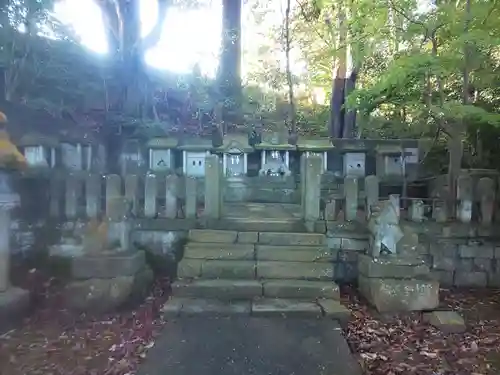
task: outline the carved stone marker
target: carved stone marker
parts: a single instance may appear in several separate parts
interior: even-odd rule
[[[425,206],[423,200],[412,200],[411,203],[409,210],[409,219],[414,222],[420,222],[424,221],[425,217]]]
[[[470,223],[472,219],[472,212],[473,190],[473,183],[472,179],[470,175],[460,175],[457,180],[457,218],[463,223]]]
[[[438,306],[439,300],[439,283],[429,278],[430,269],[424,259],[420,257],[419,240],[418,235],[409,228],[401,228],[399,222],[399,196],[392,196],[387,200],[371,206],[371,214],[368,226],[372,235],[370,239],[371,246],[369,254],[358,256],[358,281],[359,289],[366,299],[381,312],[411,311],[432,309]]]
[[[477,194],[477,198],[479,198],[479,206],[480,210],[479,214],[481,224],[485,225],[489,225],[492,223],[493,219],[495,203],[495,184],[493,179],[486,177],[482,177],[478,182],[476,190]]]

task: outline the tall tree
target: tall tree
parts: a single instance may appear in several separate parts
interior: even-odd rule
[[[134,116],[151,116],[151,108],[145,108],[149,102],[148,79],[145,69],[144,57],[146,51],[157,44],[161,36],[166,14],[173,0],[157,0],[158,14],[156,22],[148,35],[142,38],[141,29],[140,0],[95,0],[100,7],[106,28],[106,34],[110,56],[110,68],[115,73],[117,94],[113,104],[113,108]]]
[[[241,44],[241,28],[242,6],[242,0],[223,0],[222,5],[222,37],[221,54],[218,75],[218,80],[223,109],[222,117],[224,122],[233,122],[238,123],[241,119],[242,86],[241,79],[241,55],[242,51]]]

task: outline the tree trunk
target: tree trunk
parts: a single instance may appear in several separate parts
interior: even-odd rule
[[[329,122],[330,138],[342,138],[344,125],[344,112],[343,107],[345,95],[346,81],[346,47],[347,27],[345,24],[345,14],[343,9],[339,9],[337,15],[339,30],[339,39],[338,43],[340,52],[338,56],[335,57],[336,61],[334,67],[334,74],[332,92],[330,104],[330,118]]]
[[[290,55],[291,47],[290,24],[291,0],[287,0],[287,4],[285,18],[285,42],[286,64],[286,72],[288,88],[289,98],[289,113],[288,117],[290,138],[296,141],[296,135],[297,131],[296,126],[296,114],[294,96],[294,92],[293,81],[292,77]]]
[[[223,0],[222,47],[218,78],[220,91],[223,102],[223,122],[239,122],[241,115],[242,86],[241,85],[241,22],[242,0]]]

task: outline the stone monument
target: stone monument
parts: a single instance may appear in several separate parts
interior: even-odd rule
[[[138,301],[146,296],[153,278],[153,273],[146,264],[145,253],[136,249],[128,248],[130,241],[122,239],[128,236],[124,228],[117,230],[115,221],[109,218],[100,221],[93,218],[87,225],[83,238],[83,255],[71,258],[70,265],[71,282],[65,287],[64,300],[69,308],[80,311],[105,312],[111,311],[128,302]],[[113,208],[114,213],[120,210],[117,206]]]
[[[370,303],[374,305],[379,312],[416,311],[433,309],[437,307],[439,302],[439,283],[431,279],[429,266],[421,255],[420,246],[417,234],[411,231],[410,227],[401,227],[399,215],[399,197],[391,196],[389,200],[380,202],[372,206],[368,225],[371,234],[369,253],[358,256],[358,282],[360,291]]]
[[[10,140],[9,136],[5,128],[7,120],[4,114],[0,112],[0,331],[9,327],[8,326],[20,317],[22,317],[29,307],[29,292],[25,290],[10,284],[10,261],[11,251],[10,247],[11,217],[11,210],[20,204],[20,196],[12,189],[12,172],[17,170],[26,166],[26,161],[24,157]]]

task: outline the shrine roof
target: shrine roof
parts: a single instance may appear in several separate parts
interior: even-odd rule
[[[326,151],[334,148],[328,137],[324,138],[314,138],[300,137],[297,143],[297,149],[301,151]]]
[[[147,142],[147,146],[148,148],[159,149],[166,149],[178,147],[179,141],[177,138],[173,137],[156,137],[158,138],[153,138]]]
[[[178,148],[181,150],[192,151],[207,151],[212,149],[212,142],[211,138],[191,137],[185,137],[180,139]]]
[[[223,144],[219,147],[218,147],[213,150],[220,152],[226,152],[232,149],[237,149],[243,152],[251,152],[255,149],[249,145],[248,140],[248,134],[225,134],[223,140]]]

